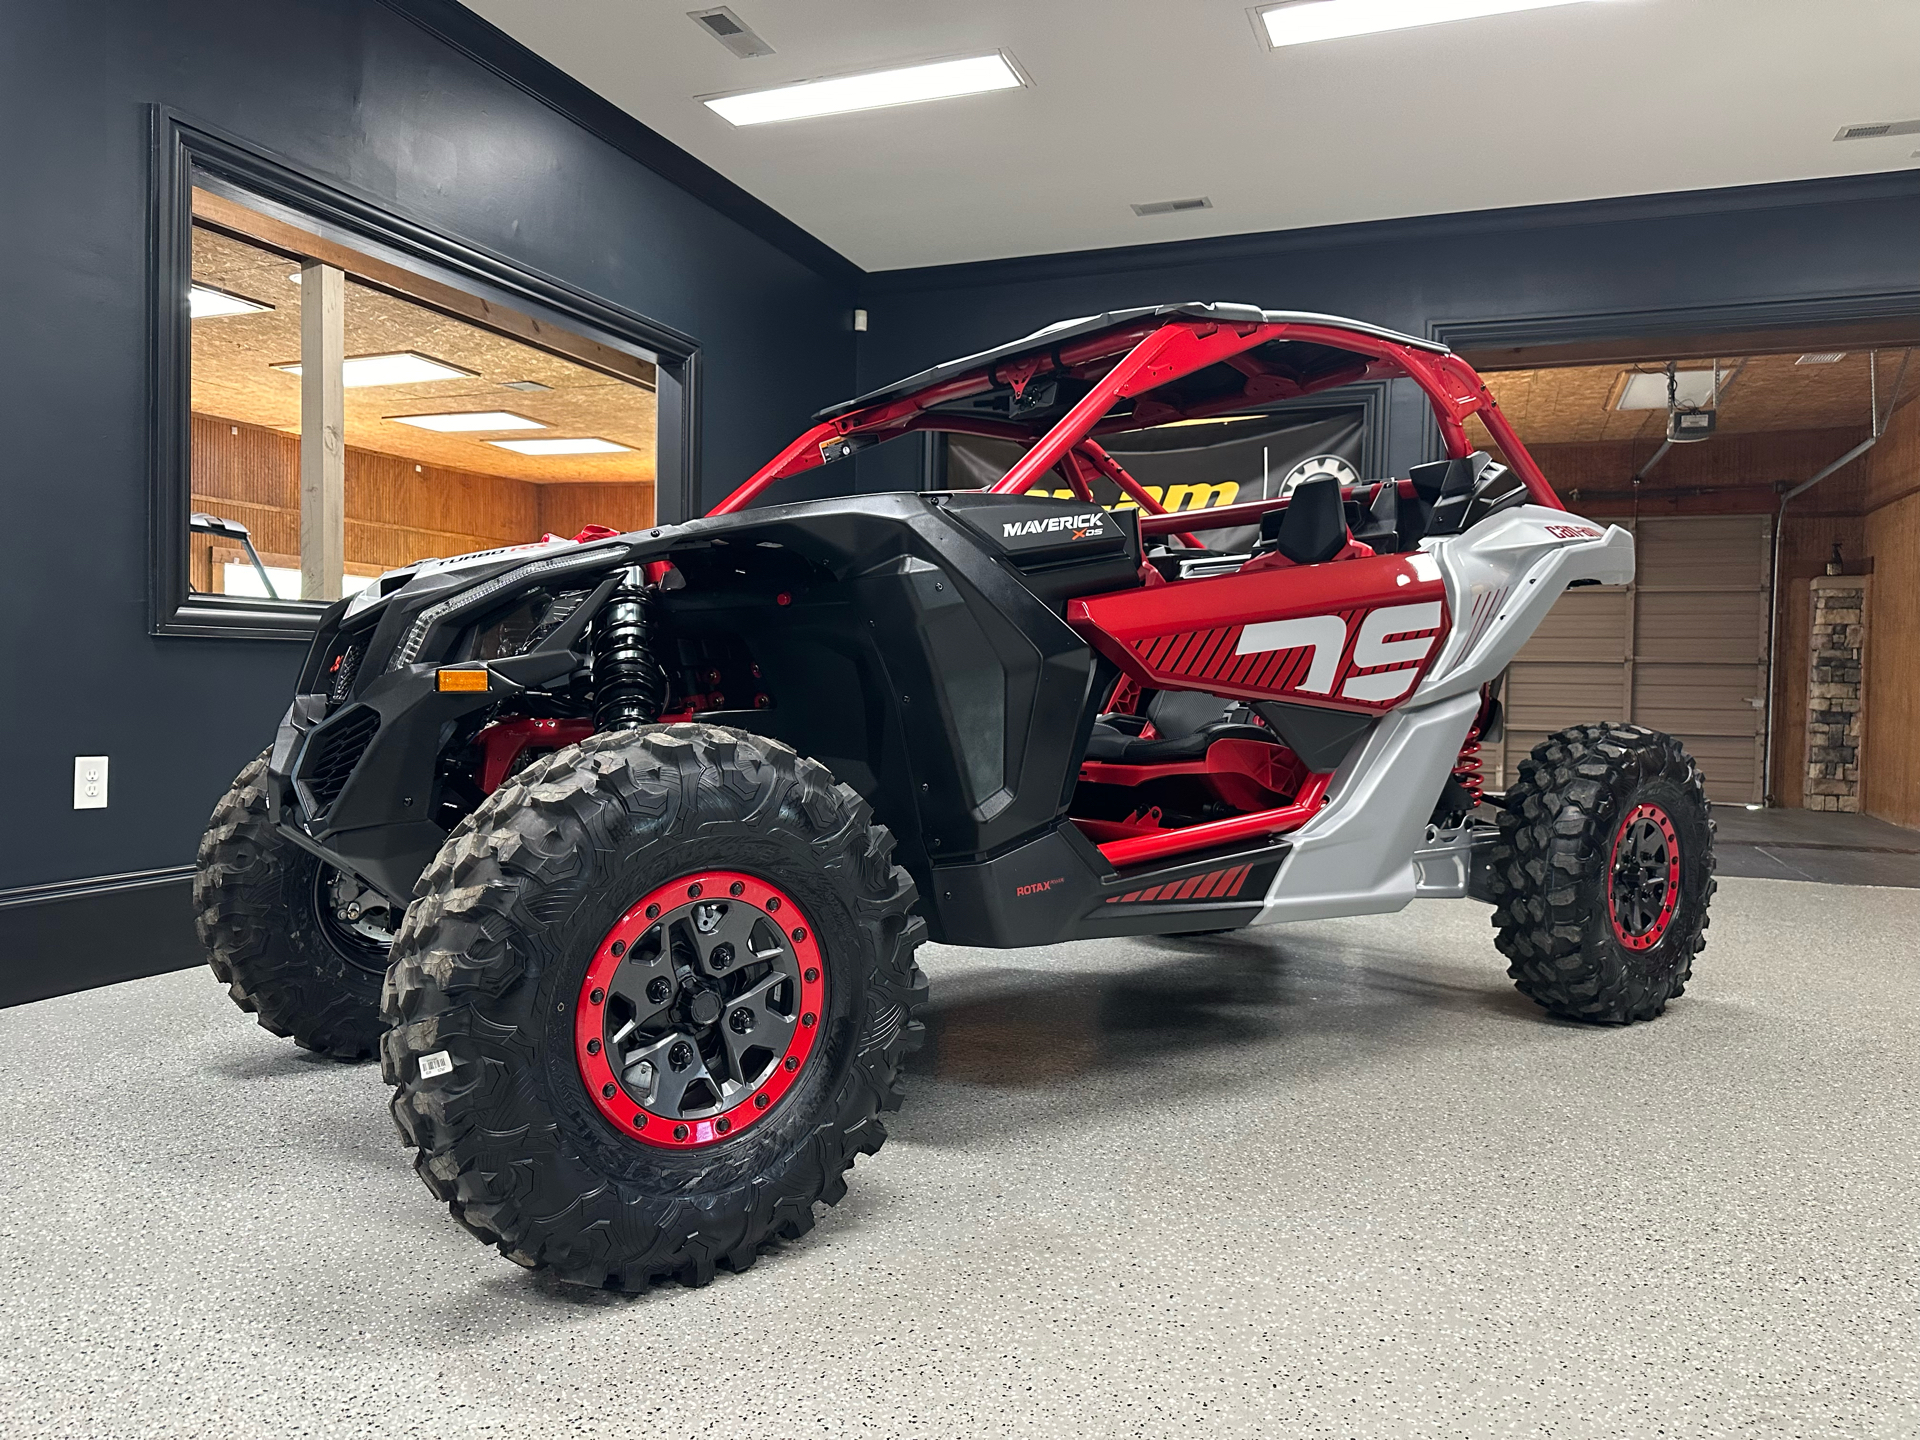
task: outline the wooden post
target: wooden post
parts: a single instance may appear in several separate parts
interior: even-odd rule
[[[344,561],[344,273],[332,266],[310,260],[301,267],[301,374],[300,511],[301,596],[309,600],[334,600],[340,598]]]

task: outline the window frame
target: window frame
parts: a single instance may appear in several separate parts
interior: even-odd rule
[[[162,104],[150,111],[149,236],[149,634],[308,642],[327,601],[275,601],[194,593],[189,586],[189,512],[191,504],[191,328],[187,300],[192,260],[192,193],[196,184],[434,281],[527,314],[652,363],[656,368],[656,517],[662,524],[698,514],[700,343],[685,333],[399,214]]]

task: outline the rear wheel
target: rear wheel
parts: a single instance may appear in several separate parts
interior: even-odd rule
[[[891,862],[892,838],[853,791],[777,742],[715,727],[678,725],[604,734],[540,760],[504,785],[454,833],[426,873],[397,943],[384,1006],[393,1026],[382,1051],[396,1121],[426,1185],[468,1229],[518,1263],[593,1286],[636,1290],[663,1276],[704,1284],[719,1266],[744,1269],[767,1243],[811,1228],[814,1202],[836,1203],[855,1155],[876,1152],[886,1135],[877,1114],[901,1103],[901,1062],[918,1028],[910,1016],[926,990],[913,953],[924,936],[911,879]]]
[[[1713,882],[1713,826],[1698,769],[1675,738],[1637,725],[1597,724],[1564,730],[1535,748],[1506,795],[1488,871],[1498,948],[1511,960],[1509,972],[1520,991],[1557,1016],[1590,1022],[1619,1023],[1652,1018],[1685,989],[1694,957],[1704,946]]]
[[[396,918],[387,899],[280,836],[268,816],[264,754],[245,767],[217,806],[199,847],[194,888],[196,925],[214,972],[241,1008],[256,1015],[261,1026],[308,1049],[348,1061],[372,1057],[385,1027],[379,1016],[379,1000]]]

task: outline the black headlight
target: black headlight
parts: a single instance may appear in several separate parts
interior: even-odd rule
[[[492,660],[529,652],[569,618],[592,593],[590,589],[574,589],[557,592],[534,591],[522,596],[519,604],[479,630],[471,659]]]

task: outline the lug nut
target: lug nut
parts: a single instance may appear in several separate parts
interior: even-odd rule
[[[709,957],[709,963],[715,970],[723,970],[730,967],[735,958],[735,952],[730,943],[722,943],[714,948]]]
[[[668,1064],[676,1071],[682,1071],[688,1069],[693,1062],[693,1055],[691,1047],[682,1041],[671,1047],[668,1056]]]
[[[729,1026],[735,1033],[744,1035],[753,1029],[755,1025],[755,1017],[752,1010],[743,1006],[733,1010],[729,1018]]]
[[[648,984],[646,992],[647,997],[650,1002],[657,1005],[665,1003],[671,994],[671,984],[663,977],[657,977]]]

